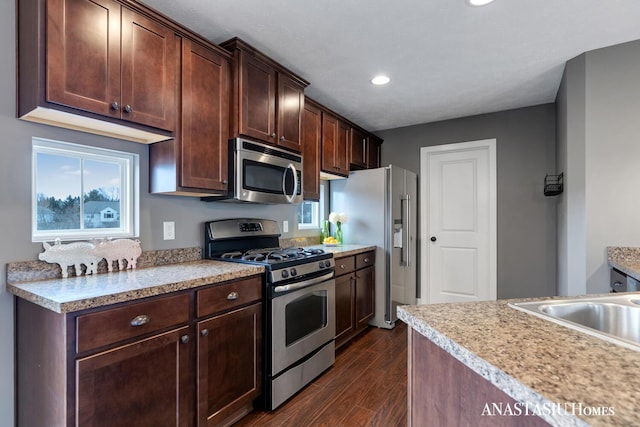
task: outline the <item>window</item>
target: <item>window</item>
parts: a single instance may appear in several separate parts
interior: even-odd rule
[[[321,229],[321,222],[324,217],[324,184],[320,184],[320,202],[306,201],[302,202],[299,206],[298,217],[298,229]]]
[[[136,237],[138,232],[139,188],[139,156],[134,154],[36,138],[32,138],[32,242],[57,239],[70,240],[104,237]]]

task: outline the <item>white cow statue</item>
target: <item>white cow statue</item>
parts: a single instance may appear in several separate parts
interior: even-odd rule
[[[95,246],[95,253],[100,257],[106,259],[108,270],[109,272],[113,271],[113,263],[115,260],[118,264],[118,270],[122,270],[124,266],[122,260],[127,260],[127,269],[136,269],[137,258],[141,255],[141,251],[140,240],[122,239],[111,240],[106,238],[102,240],[94,240],[93,243]]]
[[[39,254],[39,259],[49,263],[56,263],[60,265],[62,272],[62,278],[68,278],[68,266],[74,265],[77,277],[82,274],[81,264],[86,265],[86,274],[95,274],[97,271],[98,264],[103,258],[95,253],[95,245],[90,242],[76,242],[62,245],[59,239],[56,239],[55,244],[51,245],[43,241],[44,252]]]

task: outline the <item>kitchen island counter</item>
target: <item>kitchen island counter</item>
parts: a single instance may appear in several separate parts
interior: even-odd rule
[[[623,426],[640,425],[637,392],[640,388],[640,353],[530,315],[509,307],[506,299],[501,301],[424,305],[398,307],[398,316],[410,326],[409,337],[425,338],[511,398],[532,408],[576,408],[576,416],[558,411],[550,414],[542,413],[540,418],[552,425],[561,426],[588,425],[618,425]],[[614,411],[613,415],[585,415],[584,408],[609,412]],[[464,390],[460,393],[474,393],[474,390]]]
[[[77,276],[59,279],[7,284],[7,291],[21,298],[58,313],[67,313],[150,297],[250,276],[264,273],[263,266],[206,260],[196,261],[100,274]]]

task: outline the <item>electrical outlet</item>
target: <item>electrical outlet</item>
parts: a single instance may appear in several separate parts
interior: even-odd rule
[[[284,220],[282,224],[283,224],[283,233],[287,233],[289,228],[289,226],[288,221]]]
[[[175,238],[175,222],[173,221],[167,221],[163,222],[163,239],[166,240],[174,240]]]

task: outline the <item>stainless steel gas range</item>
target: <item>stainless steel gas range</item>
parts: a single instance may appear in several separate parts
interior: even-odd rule
[[[264,265],[266,270],[264,296],[264,352],[263,405],[266,410],[275,409],[320,374],[333,365],[335,358],[335,266],[333,255],[320,249],[308,250],[300,248],[279,248],[280,232],[276,221],[244,218],[213,221],[205,223],[205,257],[209,259]]]

